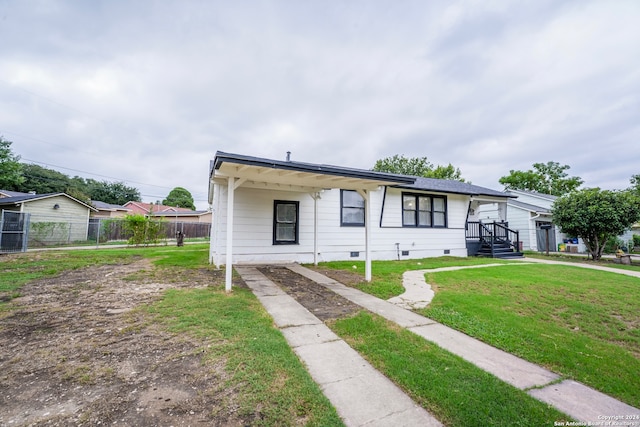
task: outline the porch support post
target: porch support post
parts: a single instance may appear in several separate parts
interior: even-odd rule
[[[359,193],[363,196],[365,203],[365,280],[369,282],[372,280],[371,253],[371,190],[364,190]]]
[[[235,179],[234,177],[228,177],[227,194],[227,213],[226,236],[226,253],[225,276],[225,289],[228,293],[232,288],[232,278],[233,246],[233,221],[234,205]]]
[[[314,250],[313,258],[315,267],[318,265],[318,238],[319,234],[318,229],[318,199],[320,199],[320,194],[321,193],[317,192],[312,195],[314,202],[314,245],[313,252]]]

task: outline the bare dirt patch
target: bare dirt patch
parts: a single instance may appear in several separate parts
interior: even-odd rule
[[[323,286],[315,282],[284,267],[274,266],[259,267],[259,270],[272,281],[277,284],[297,301],[322,321],[327,321],[350,316],[363,309],[362,308]]]
[[[247,421],[237,417],[234,390],[224,388],[226,376],[224,361],[204,364],[202,356],[207,344],[194,338],[172,334],[156,324],[152,316],[141,307],[156,301],[168,288],[189,288],[207,286],[219,279],[213,276],[219,272],[207,270],[181,272],[179,276],[163,273],[153,267],[148,260],[140,260],[131,264],[93,267],[66,272],[58,277],[34,281],[22,287],[20,291],[22,296],[8,303],[10,308],[0,319],[0,426],[23,426],[114,425],[147,426],[246,425]]]

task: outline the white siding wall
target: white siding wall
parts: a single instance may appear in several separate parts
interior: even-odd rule
[[[537,242],[536,237],[535,223],[531,221],[531,211],[520,209],[510,205],[508,214],[509,220],[509,228],[519,231],[519,237],[523,244],[523,249],[527,250],[531,249],[535,250]]]
[[[241,187],[235,191],[233,244],[234,262],[291,261],[313,263],[314,237],[314,201],[310,194],[284,191],[269,191]],[[388,188],[385,200],[384,214],[380,228],[380,219],[384,190],[372,192],[371,207],[372,237],[371,242],[372,258],[381,260],[398,258],[398,251],[409,251],[409,255],[400,258],[418,258],[444,255],[447,249],[452,256],[466,256],[465,223],[469,197],[451,195],[447,197],[448,228],[402,228],[402,209],[401,190]],[[340,190],[322,191],[318,206],[318,241],[319,261],[364,259],[365,245],[365,227],[341,227],[340,222]],[[299,245],[273,245],[273,218],[274,200],[285,200],[298,201],[300,209],[299,224]],[[214,220],[212,231],[211,261],[219,265],[225,263],[226,237],[226,218],[227,190],[225,185],[214,185]],[[351,257],[351,252],[359,252],[359,257]]]
[[[519,202],[525,203],[544,208],[549,209],[552,207],[553,201],[546,197],[525,193],[514,191],[514,193],[518,196],[516,200]]]

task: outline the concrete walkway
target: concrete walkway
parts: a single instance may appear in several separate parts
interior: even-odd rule
[[[620,415],[640,415],[640,410],[610,397],[589,387],[571,380],[563,380],[554,373],[503,351],[490,346],[478,340],[387,301],[382,300],[360,291],[346,286],[321,274],[298,265],[289,265],[291,270],[316,282],[357,304],[399,325],[457,355],[536,398],[553,406],[577,420],[587,423],[601,423],[605,417]],[[616,272],[625,270],[612,269]],[[310,372],[315,377],[310,366]]]
[[[547,264],[564,265],[581,268],[593,269],[603,271],[619,274],[640,278],[640,271],[626,270],[621,268],[617,268],[595,265],[585,264],[587,263],[573,262],[557,261],[544,259],[534,258],[514,258],[513,261],[524,262],[543,263]]]
[[[282,290],[254,267],[236,266],[235,268],[272,317],[293,349],[307,367],[310,374],[323,391],[347,426],[394,426],[420,427],[441,426],[440,422],[420,406],[416,404],[397,386],[373,367],[327,327],[324,323]]]
[[[514,264],[503,264],[496,263],[492,264],[486,264],[470,266],[457,266],[418,270],[410,270],[403,273],[403,285],[405,292],[398,296],[386,300],[394,304],[407,309],[418,309],[427,307],[435,295],[429,284],[427,284],[424,277],[427,272],[431,273],[449,271],[464,269],[494,267]],[[524,263],[518,265],[527,265]]]

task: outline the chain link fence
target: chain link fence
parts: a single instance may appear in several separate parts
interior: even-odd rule
[[[99,245],[114,242],[126,243],[132,236],[132,232],[127,230],[124,219],[112,219],[94,218],[84,219],[76,217],[46,216],[33,213],[24,224],[25,233],[19,236],[25,236],[26,244],[18,245],[17,237],[12,235],[14,229],[8,230],[9,226],[14,226],[13,222],[5,221],[3,227],[8,229],[2,233],[6,252],[10,243],[17,248],[10,251],[15,251],[52,246],[79,245],[94,244]],[[174,222],[159,220],[161,221],[152,221],[155,227],[154,234],[157,240],[164,241],[175,239],[179,231],[185,239],[197,238],[209,238],[211,227],[211,223]]]

